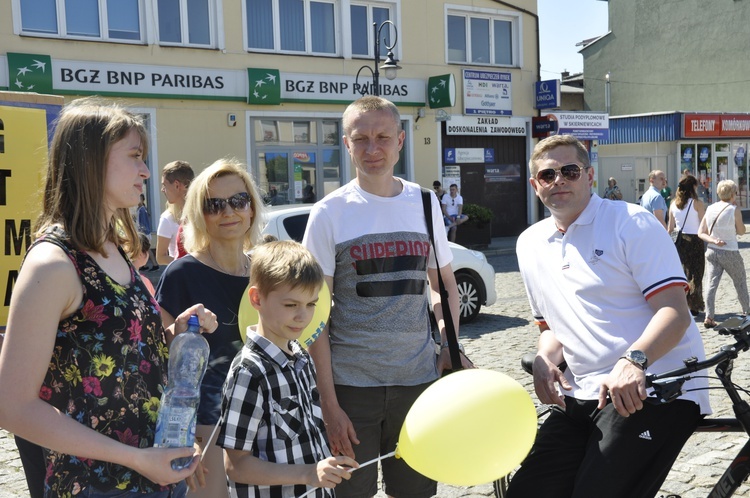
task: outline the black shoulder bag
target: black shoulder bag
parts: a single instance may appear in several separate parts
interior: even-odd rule
[[[462,369],[460,354],[455,327],[448,300],[448,295],[441,275],[436,245],[434,240],[433,223],[431,205],[431,197],[433,194],[429,189],[421,188],[422,201],[424,213],[431,244],[435,255],[441,304],[445,326],[448,345],[451,360],[452,370],[455,371]]]
[[[685,218],[681,227],[678,232],[678,233],[674,242],[675,243],[675,247],[679,249],[681,245],[682,239],[682,233],[687,220],[687,216],[688,216],[691,205],[692,205],[693,199],[691,198],[689,202],[688,206],[685,212]]]

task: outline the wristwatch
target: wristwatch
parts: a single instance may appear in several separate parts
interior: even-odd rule
[[[465,354],[465,350],[463,344],[460,342],[458,342],[458,348],[461,353]],[[445,349],[449,348],[449,344],[447,341],[441,344],[441,349]]]
[[[648,360],[644,352],[639,350],[629,350],[619,359],[625,359],[645,371],[648,365]]]

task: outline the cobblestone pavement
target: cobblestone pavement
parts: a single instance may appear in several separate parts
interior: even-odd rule
[[[461,327],[460,333],[468,354],[478,367],[502,371],[517,380],[533,393],[531,378],[521,370],[519,358],[522,354],[535,349],[537,329],[530,321],[530,312],[514,254],[510,250],[512,242],[499,250],[490,251],[488,258],[495,268],[498,300],[493,306],[485,308],[475,322]],[[709,490],[747,439],[743,433],[698,433],[689,440],[657,496],[679,495],[683,498],[695,498],[708,496]],[[28,496],[21,466],[12,438],[7,432],[0,430],[0,498],[15,498]],[[717,297],[717,322],[741,311],[730,279],[725,275],[721,283]],[[473,498],[493,496],[490,484],[467,487],[456,487],[440,484],[437,495],[441,498]],[[715,415],[731,416],[731,408],[723,390],[715,390],[710,394]],[[750,386],[750,356],[735,362],[734,379],[739,385]],[[711,330],[703,332],[706,351],[709,355],[730,341]],[[750,235],[741,238],[741,250],[750,274]],[[750,485],[745,485],[735,496],[750,497]],[[376,497],[386,497],[381,491]]]

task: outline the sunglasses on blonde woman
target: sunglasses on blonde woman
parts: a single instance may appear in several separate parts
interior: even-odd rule
[[[573,163],[562,166],[559,170],[549,168],[541,170],[536,174],[536,179],[542,186],[548,186],[554,183],[558,173],[561,175],[564,180],[573,182],[578,180],[581,176],[582,173],[586,168]]]
[[[250,203],[250,195],[245,192],[240,192],[228,198],[208,198],[205,200],[203,208],[204,214],[214,215],[224,211],[228,203],[234,211],[243,211],[247,210]]]

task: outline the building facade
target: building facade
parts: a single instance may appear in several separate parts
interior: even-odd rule
[[[663,169],[673,190],[686,168],[701,182],[700,194],[710,203],[716,200],[715,187],[719,180],[731,179],[738,183],[740,190],[739,200],[743,208],[749,208],[748,167],[746,153],[750,137],[750,95],[743,90],[750,78],[750,68],[741,62],[750,49],[750,4],[728,0],[712,0],[709,16],[705,2],[690,0],[675,2],[651,2],[647,0],[609,0],[609,32],[583,47],[585,82],[585,108],[595,110],[610,108],[610,140],[599,142],[599,191],[606,187],[606,177],[615,176],[627,200],[635,202],[648,186],[648,171]]]
[[[98,95],[115,100],[145,117],[152,138],[148,161],[152,176],[147,185],[147,199],[154,223],[165,201],[159,189],[161,168],[176,159],[190,161],[197,173],[218,158],[232,156],[244,161],[271,204],[299,203],[310,185],[317,200],[350,180],[354,174],[342,140],[341,115],[346,105],[365,93],[373,93],[374,51],[379,50],[382,63],[391,50],[401,69],[392,81],[380,70],[378,93],[399,105],[406,139],[396,174],[426,186],[439,177],[460,182],[465,202],[487,206],[495,213],[493,236],[517,234],[536,217],[536,204],[528,186],[527,162],[532,146],[530,125],[534,110],[534,84],[540,77],[536,1],[456,0],[448,2],[431,0],[79,0],[11,0],[0,5],[0,90],[61,95],[68,101],[81,96]]]

